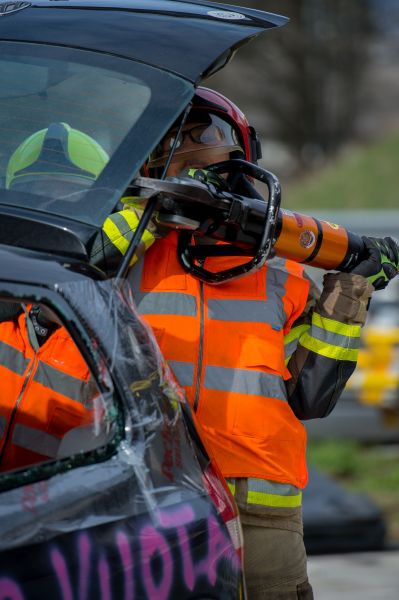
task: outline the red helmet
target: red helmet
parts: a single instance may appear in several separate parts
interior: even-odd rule
[[[189,164],[191,158],[198,159],[200,155],[209,155],[210,150],[214,160],[209,162],[215,162],[218,155],[228,153],[233,156],[240,156],[251,162],[256,163],[261,156],[260,143],[255,131],[249,124],[244,114],[236,105],[220,93],[205,87],[198,87],[193,100],[193,104],[174,152],[174,159],[186,159]],[[179,125],[177,122],[153,152],[149,160],[149,168],[163,166],[166,161],[171,148],[174,144]]]
[[[212,89],[201,86],[197,88],[193,101],[192,111],[197,110],[203,110],[219,116],[230,124],[238,134],[244,153],[245,160],[255,163],[262,157],[260,140],[254,128],[250,126],[246,117],[242,111],[229,99],[220,93]]]

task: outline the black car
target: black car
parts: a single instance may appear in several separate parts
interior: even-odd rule
[[[0,597],[15,600],[30,599],[213,598],[243,598],[242,539],[234,500],[202,444],[192,415],[148,328],[141,322],[123,277],[111,279],[89,263],[90,250],[105,218],[117,208],[118,202],[148,156],[193,97],[197,84],[225,65],[239,46],[266,30],[286,23],[283,17],[249,9],[202,1],[136,0],[17,0],[0,3],[0,347],[1,356],[0,449]],[[53,193],[35,186],[31,167],[35,144],[48,128],[72,128],[78,134],[70,153],[79,153],[80,144],[95,139],[96,179],[78,177],[71,188],[60,176]],[[42,344],[39,313],[57,324],[57,342],[50,362],[43,359],[54,333]],[[28,394],[35,410],[28,415],[22,413]],[[26,339],[36,340],[28,354],[25,350]],[[71,423],[67,431],[62,430],[61,417]],[[10,184],[18,176],[26,188]],[[39,168],[46,170],[46,155],[42,155]]]

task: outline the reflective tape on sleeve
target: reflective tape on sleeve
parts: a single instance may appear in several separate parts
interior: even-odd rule
[[[349,325],[335,320],[320,316],[318,313],[313,313],[312,318],[312,325],[314,325],[329,332],[341,335],[346,337],[359,338],[361,334],[361,325]]]
[[[302,346],[315,353],[335,360],[343,360],[356,362],[358,357],[359,349],[353,349],[343,348],[339,346],[331,345],[326,342],[317,339],[313,337],[306,331],[305,334],[300,338],[299,342]]]
[[[137,227],[139,222],[139,219],[135,213],[135,212],[129,209],[127,209],[118,213],[126,222],[129,229],[129,242],[130,242]],[[154,235],[147,229],[145,229],[141,239],[147,249],[154,243],[155,239]],[[123,225],[122,231],[126,230],[126,225]]]
[[[313,324],[308,334],[313,338],[319,340],[328,344],[332,346],[338,346],[342,348],[353,349],[359,349],[360,345],[360,337],[351,337],[336,333],[331,332],[323,329],[314,325]]]
[[[322,317],[317,313],[312,314],[312,325],[309,331],[304,334],[300,339],[300,344],[309,350],[326,357],[338,360],[346,360],[356,362],[358,357],[358,350],[360,346],[360,341],[361,329],[360,325],[348,325],[328,318]]]
[[[292,328],[288,334],[284,338],[284,349],[286,361],[290,358],[296,349],[298,344],[298,341],[301,335],[310,328],[310,324],[303,324]]]
[[[129,240],[125,236],[120,230],[118,226],[122,226],[127,224],[121,216],[116,213],[111,216],[107,218],[103,225],[103,230],[111,242],[120,252],[123,256],[126,252],[129,244]]]
[[[125,254],[131,241],[138,224],[138,219],[134,212],[129,210],[124,210],[110,215],[103,224],[103,230],[111,242],[119,251],[123,255]],[[142,239],[146,249],[151,246],[155,239],[151,232],[146,229],[143,234]]]

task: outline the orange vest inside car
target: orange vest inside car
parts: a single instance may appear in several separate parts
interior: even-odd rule
[[[17,319],[0,323],[0,373],[1,389],[0,412],[0,471],[7,471],[56,458],[62,438],[71,429],[92,423],[92,411],[87,407],[91,406],[93,388],[90,382],[90,372],[69,334],[63,327],[58,328],[42,345],[35,350],[29,336],[26,319],[26,314],[22,312]]]

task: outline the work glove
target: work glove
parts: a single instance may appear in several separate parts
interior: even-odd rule
[[[138,225],[140,217],[134,210],[128,209],[123,210],[109,215],[103,224],[102,229],[97,235],[93,243],[90,255],[90,263],[100,268],[107,273],[110,273],[116,269],[126,252],[130,242]],[[140,243],[130,264],[131,267],[145,251],[154,243],[156,237],[152,231],[145,229]]]
[[[368,252],[368,256],[352,269],[351,273],[363,275],[376,290],[384,289],[388,285],[389,281],[395,277],[399,271],[399,247],[396,241],[390,237],[380,238],[376,238],[363,236],[362,239]]]

